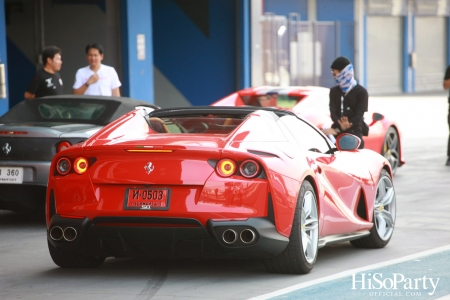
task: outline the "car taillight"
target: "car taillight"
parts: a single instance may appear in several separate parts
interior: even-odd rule
[[[252,178],[257,176],[259,172],[260,168],[258,163],[252,160],[245,160],[240,166],[240,172],[243,177],[248,178]]]
[[[71,163],[70,163],[69,159],[65,158],[62,158],[58,160],[56,167],[58,173],[62,175],[65,175],[69,173],[71,167]]]
[[[224,177],[228,177],[233,175],[235,172],[236,168],[236,164],[233,160],[229,159],[223,159],[219,161],[216,167],[216,172],[217,170],[218,174]]]
[[[63,141],[59,143],[57,147],[57,152],[59,152],[71,146],[71,143],[67,141]]]
[[[82,157],[79,157],[75,160],[74,165],[74,170],[77,174],[81,175],[81,174],[85,173],[88,168],[88,161],[87,159]]]

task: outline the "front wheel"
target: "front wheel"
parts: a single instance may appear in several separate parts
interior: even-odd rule
[[[105,261],[105,257],[84,256],[76,254],[64,252],[55,247],[47,240],[50,255],[55,264],[63,268],[92,268],[99,267]]]
[[[359,248],[383,248],[388,244],[392,236],[395,227],[396,211],[396,199],[393,184],[389,173],[383,169],[377,186],[375,202],[374,202],[373,225],[368,236],[355,240],[351,241],[352,245]]]
[[[399,136],[395,128],[391,127],[390,127],[387,132],[385,136],[382,148],[382,152],[381,155],[383,155],[389,162],[391,166],[394,175],[397,169],[400,165],[400,143]]]
[[[318,213],[316,196],[312,186],[308,181],[304,181],[301,187],[297,203],[288,246],[281,254],[275,257],[264,260],[265,268],[270,272],[298,274],[305,274],[311,271],[316,261],[318,250],[319,226]]]

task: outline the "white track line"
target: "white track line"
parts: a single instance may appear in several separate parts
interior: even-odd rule
[[[250,300],[257,300],[268,299],[298,290],[304,288],[317,284],[333,280],[342,278],[357,273],[399,263],[415,259],[421,257],[450,250],[450,245],[437,248],[406,256],[401,258],[391,260],[384,262],[371,265],[355,269],[345,271],[332,275],[322,278],[298,284],[273,292],[259,296],[248,299]],[[445,296],[439,299],[450,299],[450,296]]]

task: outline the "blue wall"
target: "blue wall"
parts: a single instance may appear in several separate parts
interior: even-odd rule
[[[164,75],[183,95],[193,105],[207,105],[235,91],[237,87],[237,69],[236,16],[237,10],[236,1],[225,0],[203,1],[188,1],[195,10],[191,15],[183,9],[182,0],[152,0],[152,7],[154,64]],[[200,7],[195,7],[196,3]]]
[[[317,0],[317,20],[320,21],[354,21],[354,0]]]
[[[0,0],[0,63],[5,64],[5,71],[6,89],[7,97],[5,98],[0,98],[0,116],[4,114],[9,109],[8,84],[8,75],[7,77],[8,71],[7,73],[8,67],[7,63],[6,30],[5,13],[4,9],[5,7],[4,0]]]
[[[354,48],[355,44],[354,29],[354,0],[317,0],[317,21],[340,21],[340,25],[341,31],[340,30],[339,49],[340,55],[348,57],[354,64]],[[332,62],[325,62],[323,63],[331,65]]]
[[[238,75],[237,89],[242,89],[247,88],[251,86],[251,35],[250,4],[250,0],[243,0],[239,1],[238,8],[238,27],[237,31],[239,55],[237,56],[238,71],[237,77]]]
[[[121,4],[122,32],[123,66],[123,76],[124,74],[123,91],[124,95],[132,98],[144,100],[154,104],[154,97],[153,58],[153,49],[152,24],[150,21],[152,17],[151,6],[149,0],[135,0],[131,1],[123,0]],[[145,38],[145,59],[138,59],[137,54],[137,34],[144,34]]]
[[[413,26],[410,27],[409,24],[410,18],[412,22],[413,15],[402,17],[403,44],[402,45],[403,69],[403,92],[413,92],[414,86],[412,79],[414,74],[414,69],[410,67],[411,63],[410,59],[409,38],[409,34],[412,29],[413,31]]]
[[[8,79],[10,84],[9,89],[9,107],[11,108],[17,104],[24,99],[24,94],[27,87],[29,83],[33,77],[36,71],[36,67],[11,40],[7,37],[7,47],[8,61],[14,63],[14,68],[9,68],[8,73]]]
[[[308,9],[307,0],[264,0],[263,5],[263,12],[270,12],[276,15],[283,15],[287,17],[289,16],[289,13],[295,12],[300,14],[300,20],[304,21],[308,20]]]

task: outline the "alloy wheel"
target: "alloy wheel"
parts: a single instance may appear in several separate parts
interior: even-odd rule
[[[396,212],[396,200],[395,193],[392,182],[388,176],[383,176],[378,183],[375,202],[374,207],[374,223],[376,227],[377,232],[380,238],[384,241],[389,240],[393,232],[395,224]]]
[[[399,166],[400,160],[400,147],[398,134],[396,130],[394,128],[390,127],[387,132],[383,143],[383,155],[389,162],[393,171],[394,174],[395,172]]]
[[[308,263],[313,263],[316,257],[318,248],[318,235],[319,231],[318,220],[318,214],[315,196],[312,192],[309,191],[304,194],[302,205],[301,220],[301,235],[303,250],[304,255]]]

